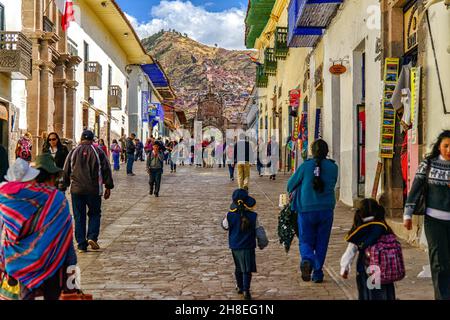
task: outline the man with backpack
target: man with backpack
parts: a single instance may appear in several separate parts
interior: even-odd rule
[[[94,135],[93,131],[85,130],[82,135],[80,145],[71,151],[68,156],[64,166],[64,183],[66,187],[71,186],[72,204],[75,223],[75,235],[79,252],[86,252],[89,244],[93,250],[97,250],[101,247],[97,243],[100,230],[101,205],[103,195],[106,201],[110,196],[110,190],[114,188],[110,163],[105,153],[93,145]],[[88,230],[86,235],[86,206],[88,209]],[[105,187],[105,191],[103,192],[103,187]]]

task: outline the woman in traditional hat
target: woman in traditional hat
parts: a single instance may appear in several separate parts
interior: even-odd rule
[[[58,300],[62,289],[60,285],[66,266],[75,265],[77,261],[73,245],[73,237],[72,220],[69,210],[68,203],[63,193],[58,190],[55,185],[58,177],[62,170],[55,166],[52,156],[48,154],[44,154],[36,158],[36,168],[30,168],[27,162],[22,159],[17,159],[13,166],[9,169],[6,178],[9,182],[0,185],[0,219],[3,224],[1,233],[4,237],[0,244],[0,268],[4,273],[3,281],[7,280],[11,292],[0,292],[9,298],[22,299],[33,299],[38,289],[43,292],[45,300]]]
[[[253,210],[256,203],[255,199],[251,197],[245,189],[238,189],[233,192],[230,210],[223,220],[222,225],[224,229],[229,231],[229,244],[235,265],[236,290],[239,294],[243,293],[246,300],[251,300],[250,287],[252,277],[252,273],[257,271],[256,266],[255,249],[258,241],[259,248],[262,249],[268,245],[268,241],[263,227],[259,224],[257,214]]]

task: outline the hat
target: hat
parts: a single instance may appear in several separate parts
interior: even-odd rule
[[[4,177],[7,181],[11,182],[15,181],[16,182],[26,182],[34,180],[39,174],[39,170],[37,170],[31,167],[30,166],[28,162],[20,158],[18,158],[14,163],[8,170],[6,175]]]
[[[92,141],[94,138],[94,133],[92,131],[88,130],[84,130],[81,137],[81,140],[87,140]]]
[[[233,210],[237,208],[239,203],[237,202],[242,201],[244,205],[247,209],[250,209],[255,206],[256,202],[256,200],[252,197],[248,195],[248,191],[244,189],[237,189],[233,192],[232,197],[233,203],[231,204],[230,209]]]
[[[63,171],[61,168],[57,167],[51,154],[47,153],[44,154],[40,155],[36,158],[36,159],[34,167],[37,169],[42,169],[46,171],[51,174],[54,174],[59,173]]]

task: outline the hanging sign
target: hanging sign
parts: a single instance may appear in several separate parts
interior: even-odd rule
[[[384,93],[382,101],[381,126],[380,149],[380,158],[393,158],[394,152],[395,124],[396,112],[390,101],[398,81],[399,62],[399,58],[386,58],[385,62],[384,85]]]
[[[417,142],[418,129],[419,111],[420,89],[420,85],[421,71],[420,67],[416,68],[411,68],[411,74],[410,72],[411,82],[411,124],[412,122],[411,134],[412,144],[416,144]]]
[[[344,65],[340,64],[334,64],[330,67],[329,71],[331,74],[336,75],[340,75],[346,72],[347,70],[347,69]]]
[[[315,134],[314,138],[315,140],[323,138],[322,137],[322,121],[321,108],[316,108]]]
[[[301,95],[301,91],[298,89],[294,89],[289,91],[290,102],[290,106],[293,108],[298,108]]]
[[[142,122],[148,122],[148,117],[149,103],[150,105],[149,98],[149,92],[147,91],[142,91],[141,108],[142,113],[141,118],[142,118]]]

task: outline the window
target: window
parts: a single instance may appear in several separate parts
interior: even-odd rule
[[[112,82],[112,68],[109,64],[108,66],[108,86],[111,86]]]
[[[89,47],[88,43],[84,41],[84,57],[85,67],[85,71],[87,71],[87,63],[89,60]]]
[[[0,31],[4,31],[5,29],[5,16],[4,12],[5,10],[3,4],[0,3]]]

